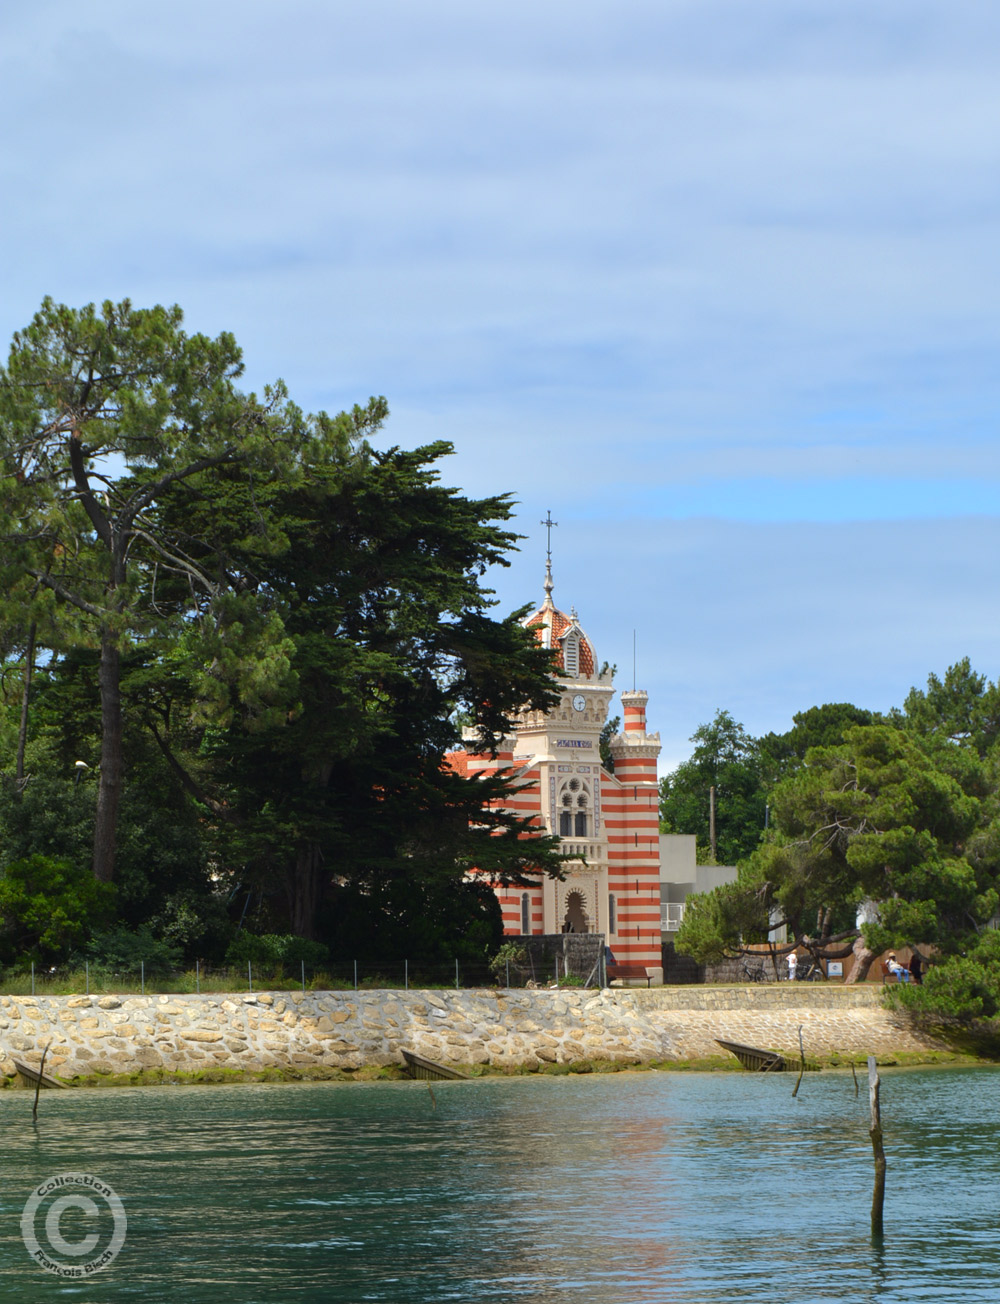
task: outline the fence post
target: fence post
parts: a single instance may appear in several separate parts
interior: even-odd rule
[[[408,960],[404,960],[404,990],[408,990]]]
[[[305,993],[305,964],[304,959],[301,962],[301,982],[303,996]]]
[[[35,994],[35,971],[34,961],[31,962],[31,993],[33,997]]]
[[[506,987],[509,991],[510,987],[509,964],[509,959],[505,961],[506,975]]]
[[[459,962],[456,957],[455,966],[455,986],[457,990],[459,987]]]
[[[558,989],[559,983],[559,958],[556,954],[555,961],[555,984]]]
[[[357,962],[355,959],[354,964],[354,987],[357,991],[358,985]]]
[[[248,959],[248,985],[249,991],[252,995],[253,990],[252,979],[252,961]]]
[[[145,995],[144,994],[145,989],[144,968],[144,960],[141,960],[141,994]]]
[[[196,992],[200,995],[200,959],[196,959]]]
[[[90,994],[89,979],[89,960],[85,960],[86,993],[88,995]]]

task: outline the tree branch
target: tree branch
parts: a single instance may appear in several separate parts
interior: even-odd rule
[[[111,526],[106,516],[101,510],[94,495],[88,479],[78,427],[74,424],[70,432],[69,446],[70,462],[77,494],[100,539],[111,550],[113,539]]]
[[[108,613],[72,593],[47,574],[27,567],[26,572],[69,604],[103,622],[106,618]]]
[[[235,813],[223,804],[212,798],[197,784],[183,765],[179,762],[167,743],[160,733],[152,719],[147,714],[145,722],[162,752],[168,764],[183,786],[197,801],[204,805],[220,818],[230,822],[235,822]]]

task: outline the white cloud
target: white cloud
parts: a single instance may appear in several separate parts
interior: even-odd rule
[[[532,530],[549,505],[558,520],[559,593],[576,602],[603,655],[630,663],[632,626],[650,657],[651,710],[677,759],[691,730],[725,704],[753,731],[786,727],[792,711],[838,697],[884,707],[967,651],[988,672],[994,632],[989,599],[1000,481],[998,413],[1000,141],[996,133],[1000,8],[963,0],[640,0],[527,3],[379,0],[351,8],[313,0],[216,0],[150,8],[113,0],[39,0],[0,15],[0,101],[9,130],[0,146],[0,226],[7,255],[0,336],[25,324],[45,292],[72,304],[106,297],[183,303],[192,329],[234,331],[246,351],[250,384],[282,375],[303,406],[336,408],[384,392],[394,412],[385,439],[407,445],[447,437],[459,450],[443,477],[477,495],[513,490]],[[511,603],[539,595],[538,539],[503,582]]]

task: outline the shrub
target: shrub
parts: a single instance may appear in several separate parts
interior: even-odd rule
[[[32,961],[50,964],[62,961],[74,945],[78,945],[95,925],[105,921],[111,911],[114,899],[113,886],[95,881],[90,868],[77,866],[66,860],[35,854],[8,864],[0,880],[0,955],[5,962],[28,966]]]
[[[226,953],[226,962],[231,965],[245,966],[248,962],[265,967],[275,968],[286,965],[299,965],[303,962],[310,967],[322,964],[329,959],[328,949],[323,944],[294,935],[267,934],[259,936],[243,931],[230,945]]]
[[[138,972],[143,964],[147,973],[161,972],[178,968],[183,960],[182,948],[163,938],[158,938],[148,928],[142,927],[132,930],[122,926],[94,935],[86,949],[86,956],[92,966],[118,972]]]

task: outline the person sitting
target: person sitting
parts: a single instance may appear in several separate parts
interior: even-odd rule
[[[890,952],[886,963],[889,973],[895,975],[898,983],[908,983],[910,979],[910,975],[909,970],[899,963],[894,952]]]

